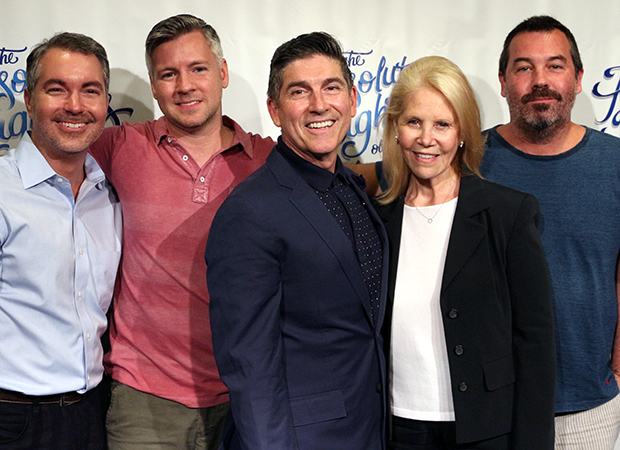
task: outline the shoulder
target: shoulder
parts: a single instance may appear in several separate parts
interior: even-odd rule
[[[584,141],[584,146],[590,149],[600,150],[604,151],[609,150],[620,151],[620,138],[607,133],[590,128],[586,127],[586,133]]]
[[[397,216],[401,215],[404,207],[404,198],[402,196],[394,201],[386,204],[379,203],[376,199],[371,199],[371,203],[374,208],[381,219],[385,222]]]
[[[234,130],[236,139],[245,147],[248,146],[252,149],[252,156],[263,161],[266,159],[276,143],[270,136],[262,137],[261,135],[245,131],[238,123],[228,116],[224,115],[222,118],[224,126]]]
[[[109,155],[116,152],[129,141],[134,145],[139,144],[141,140],[148,141],[153,141],[155,138],[155,128],[158,121],[153,122],[137,123],[132,124],[125,122],[120,125],[106,127],[99,138],[90,147],[90,152],[98,160],[104,155]]]
[[[461,183],[461,190],[459,194],[459,202],[465,202],[480,201],[483,197],[488,207],[498,215],[510,215],[517,214],[524,206],[527,210],[538,211],[538,201],[534,196],[506,186],[482,179],[476,176],[467,176],[462,178]]]
[[[224,204],[243,199],[252,203],[260,204],[263,203],[269,203],[281,191],[281,187],[277,180],[277,175],[279,170],[279,165],[274,163],[274,154],[266,159],[265,163],[235,187],[224,202]]]
[[[264,137],[258,134],[247,133],[250,139],[252,146],[258,157],[265,159],[269,154],[275,145],[276,143],[270,136]]]

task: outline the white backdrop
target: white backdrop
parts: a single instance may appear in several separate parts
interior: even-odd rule
[[[497,62],[505,35],[521,20],[534,14],[551,14],[567,25],[577,37],[585,67],[583,94],[578,96],[573,118],[579,123],[619,135],[620,107],[616,100],[620,85],[620,29],[620,1],[614,0],[581,2],[576,0],[437,0],[314,0],[310,2],[295,0],[192,0],[131,0],[24,0],[17,2],[2,0],[0,4],[0,151],[13,147],[27,126],[23,100],[25,57],[33,45],[59,31],[74,31],[91,35],[107,49],[112,68],[111,109],[115,111],[107,124],[122,120],[137,121],[157,118],[161,114],[151,96],[143,53],[144,40],[151,27],[159,20],[178,13],[190,13],[201,17],[214,26],[220,35],[231,75],[230,85],[224,94],[224,111],[248,130],[277,138],[279,131],[271,122],[265,104],[269,62],[275,48],[283,42],[304,32],[323,30],[336,35],[344,46],[360,92],[357,116],[354,120],[343,150],[344,157],[366,161],[380,159],[380,144],[377,134],[378,118],[400,67],[422,56],[434,54],[445,56],[458,64],[469,78],[481,103],[485,128],[508,121],[508,112],[497,81]]]
[[[344,46],[360,92],[358,114],[354,120],[347,141],[355,141],[344,148],[344,156],[369,162],[380,158],[380,147],[377,136],[377,122],[399,67],[420,57],[435,54],[444,56],[456,62],[470,79],[481,104],[485,128],[508,121],[507,107],[499,92],[497,65],[505,35],[521,20],[536,14],[550,14],[568,26],[576,36],[584,63],[583,93],[579,95],[573,115],[576,122],[619,136],[620,106],[616,101],[620,86],[620,1],[616,0],[442,0],[261,0],[195,0],[191,1],[173,0],[0,0],[0,152],[14,146],[26,127],[23,99],[25,57],[33,45],[59,31],[76,31],[92,36],[107,48],[112,70],[110,124],[124,120],[139,121],[157,118],[161,114],[151,96],[144,60],[144,40],[151,27],[159,20],[178,13],[191,13],[204,19],[218,30],[231,74],[231,82],[224,94],[224,112],[239,122],[246,130],[277,137],[280,131],[271,123],[265,104],[269,62],[275,48],[283,42],[304,32],[322,30],[336,35]]]

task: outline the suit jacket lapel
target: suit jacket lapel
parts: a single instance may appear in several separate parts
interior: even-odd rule
[[[488,207],[488,202],[481,187],[480,178],[473,176],[461,177],[459,196],[448,247],[442,283],[442,293],[448,286],[467,261],[487,232],[486,225],[473,217]]]
[[[273,151],[268,158],[266,163],[280,184],[284,187],[291,189],[290,201],[313,227],[335,255],[359,298],[369,318],[370,316],[370,302],[367,289],[353,248],[349,240],[342,231],[340,227],[315,193],[277,151]]]

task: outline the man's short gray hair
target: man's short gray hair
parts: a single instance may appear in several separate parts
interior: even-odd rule
[[[147,69],[150,77],[153,78],[153,55],[156,48],[165,43],[175,39],[182,35],[195,31],[200,31],[204,36],[212,51],[220,65],[223,58],[223,53],[220,39],[214,28],[199,18],[188,14],[181,14],[167,18],[161,21],[154,26],[149,33],[146,39],[145,46],[145,53]]]
[[[41,71],[41,61],[46,53],[51,49],[56,48],[86,55],[94,55],[100,63],[106,94],[109,90],[110,70],[106,52],[102,45],[90,37],[81,34],[65,32],[54,34],[52,38],[44,40],[35,46],[27,57],[26,66],[26,82],[28,91],[33,92],[40,77]]]

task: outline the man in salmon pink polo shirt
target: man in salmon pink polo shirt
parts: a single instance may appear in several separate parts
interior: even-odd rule
[[[113,378],[111,404],[107,417],[109,449],[180,448],[215,449],[219,446],[224,418],[228,409],[228,392],[219,375],[213,355],[204,251],[212,219],[217,209],[233,188],[263,164],[275,142],[244,131],[231,119],[222,115],[222,90],[228,86],[229,75],[217,32],[202,20],[190,15],[178,15],[164,20],[153,27],[146,40],[146,59],[153,94],[164,116],[157,121],[107,128],[90,150],[118,192],[124,215],[124,242],[120,281],[115,297],[114,316],[110,331],[111,349],[105,360],[107,372]]]

